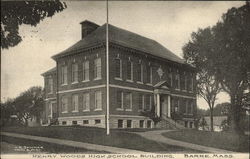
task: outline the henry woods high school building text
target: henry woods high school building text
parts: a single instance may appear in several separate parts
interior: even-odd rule
[[[110,128],[142,128],[165,127],[177,126],[193,128],[196,112],[195,69],[187,64],[180,58],[157,42],[142,36],[109,24],[109,84],[109,96],[107,98],[106,87],[106,24],[100,26],[92,22],[86,20],[81,23],[82,33],[82,39],[75,44],[64,51],[51,57],[56,61],[56,67],[42,74],[44,78],[45,84],[46,101],[43,119],[43,124],[49,124],[55,121],[59,121],[59,125],[80,125],[106,128],[106,101],[109,97],[110,118]],[[148,114],[153,111],[161,120],[156,125]]]

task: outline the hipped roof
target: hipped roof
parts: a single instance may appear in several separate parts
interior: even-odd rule
[[[184,60],[176,55],[156,41],[145,37],[135,33],[125,30],[109,24],[109,41],[116,44],[126,47],[134,49],[139,50],[146,53],[172,61],[179,63],[184,63]],[[106,24],[104,24],[82,39],[72,46],[65,50],[53,56],[52,58],[55,59],[69,55],[76,53],[74,52],[81,49],[93,47],[99,44],[105,43],[106,37]]]

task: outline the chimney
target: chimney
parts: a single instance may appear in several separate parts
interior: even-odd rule
[[[87,35],[91,33],[99,27],[100,26],[96,24],[87,20],[84,21],[80,23],[81,25],[81,27],[82,31],[81,29],[82,33],[82,39],[87,36]]]

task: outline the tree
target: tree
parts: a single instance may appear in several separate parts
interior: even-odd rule
[[[220,88],[219,82],[215,79],[214,69],[211,62],[207,59],[209,59],[213,57],[211,55],[216,51],[213,47],[214,41],[214,35],[210,27],[203,29],[199,29],[197,33],[193,32],[191,35],[191,41],[188,42],[183,48],[184,57],[187,63],[188,63],[196,67],[197,71],[197,91],[198,95],[202,97],[207,103],[209,107],[210,111],[211,131],[213,131],[213,111],[216,98],[221,89]]]
[[[230,110],[230,114],[229,123],[232,130],[238,133],[243,133],[243,132],[240,126],[241,119],[243,114],[242,113],[243,109],[242,108],[243,104],[242,104],[244,92],[249,84],[249,82],[247,79],[247,75],[250,71],[250,28],[250,3],[246,1],[246,4],[241,7],[237,8],[232,8],[227,11],[227,13],[222,16],[222,20],[217,23],[213,28],[213,31],[215,35],[214,42],[215,52],[211,55],[214,57],[209,60],[212,64],[215,69],[215,77],[220,83],[224,91],[226,91],[230,96],[231,103]]]
[[[4,49],[8,49],[9,47],[13,47],[20,43],[22,41],[22,37],[19,34],[19,26],[23,24],[32,25],[30,26],[35,26],[46,17],[52,17],[55,13],[63,11],[66,7],[67,7],[65,2],[63,2],[63,3],[58,0],[49,0],[51,1],[44,0],[38,1],[1,1],[1,48]]]
[[[16,109],[18,118],[20,121],[24,121],[24,123],[27,127],[28,121],[28,120],[34,118],[32,117],[36,117],[36,119],[40,119],[41,114],[43,109],[44,101],[44,92],[42,88],[40,87],[31,87],[31,88],[24,92],[20,94],[21,95],[17,97],[14,102],[15,104]]]

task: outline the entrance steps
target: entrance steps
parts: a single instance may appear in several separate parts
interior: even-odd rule
[[[156,128],[161,128],[173,130],[174,129],[186,129],[184,126],[170,118],[162,118],[161,121],[156,124]]]

